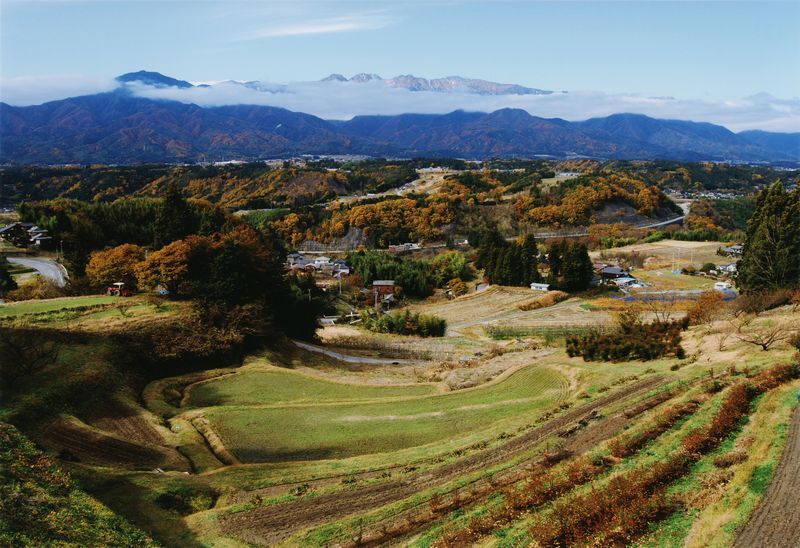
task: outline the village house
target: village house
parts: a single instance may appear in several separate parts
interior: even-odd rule
[[[48,231],[37,226],[33,223],[29,222],[14,222],[0,228],[0,238],[17,247],[28,247],[32,245],[38,247],[47,247],[53,239],[48,235]]]
[[[730,257],[737,257],[742,255],[744,246],[741,244],[737,244],[735,245],[721,248],[721,252],[726,255]]]

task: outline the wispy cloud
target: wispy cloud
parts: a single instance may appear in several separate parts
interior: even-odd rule
[[[328,34],[367,30],[376,30],[390,25],[396,22],[397,18],[384,11],[331,17],[319,19],[313,19],[301,22],[286,22],[263,28],[242,38],[244,40],[249,40],[282,37]]]

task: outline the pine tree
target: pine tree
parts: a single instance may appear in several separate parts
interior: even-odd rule
[[[154,243],[156,247],[161,247],[175,241],[197,232],[197,221],[188,203],[176,186],[174,182],[170,182],[168,186],[162,202],[157,210],[154,225]]]
[[[568,291],[579,291],[587,289],[593,277],[593,266],[588,254],[587,247],[583,244],[578,242],[574,242],[569,244],[566,248],[563,260],[563,279],[561,283],[562,288]]]
[[[800,285],[800,188],[788,193],[779,181],[759,194],[755,211],[748,223],[743,255],[738,264],[737,285],[744,290],[758,290],[796,287]]]
[[[538,249],[536,243],[535,236],[531,234],[524,236],[521,246],[522,277],[521,284],[528,285],[531,283],[541,281],[541,276],[538,270]]]
[[[547,255],[549,266],[549,272],[547,280],[547,283],[555,287],[559,286],[560,278],[562,273],[563,259],[563,250],[565,242],[564,240],[556,242],[551,242],[549,246]]]

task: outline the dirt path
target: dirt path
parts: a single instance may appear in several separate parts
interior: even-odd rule
[[[556,418],[511,439],[503,445],[473,454],[436,469],[398,479],[341,492],[337,492],[264,507],[220,517],[221,527],[226,533],[251,543],[266,545],[273,544],[285,539],[297,531],[340,519],[349,515],[371,511],[388,504],[399,501],[431,487],[443,484],[465,475],[504,462],[533,447],[540,442],[604,407],[642,394],[664,383],[665,379],[660,375],[630,385],[594,401],[570,410]]]
[[[306,343],[296,340],[291,340],[296,346],[307,351],[319,353],[338,360],[348,363],[388,365],[398,365],[414,363],[413,360],[394,358],[375,358],[346,354],[330,350],[322,346]]]
[[[795,546],[800,546],[800,406],[797,406],[793,414],[789,434],[781,461],[761,503],[756,510],[734,545],[738,548],[781,548]]]

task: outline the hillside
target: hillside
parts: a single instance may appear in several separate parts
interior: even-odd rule
[[[580,122],[540,118],[520,109],[503,109],[488,113],[458,111],[434,115],[358,116],[346,122],[331,122],[311,115],[268,106],[242,105],[204,107],[180,102],[141,98],[123,86],[115,91],[60,100],[34,106],[16,107],[0,102],[0,163],[25,164],[187,162],[270,158],[306,154],[357,154],[377,156],[452,156],[469,158],[554,156],[559,157],[589,156],[594,158],[758,161],[791,161],[800,159],[798,151],[785,143],[792,137],[745,137],[713,124],[656,119],[641,115],[622,114]],[[147,76],[156,85],[165,85]]]

